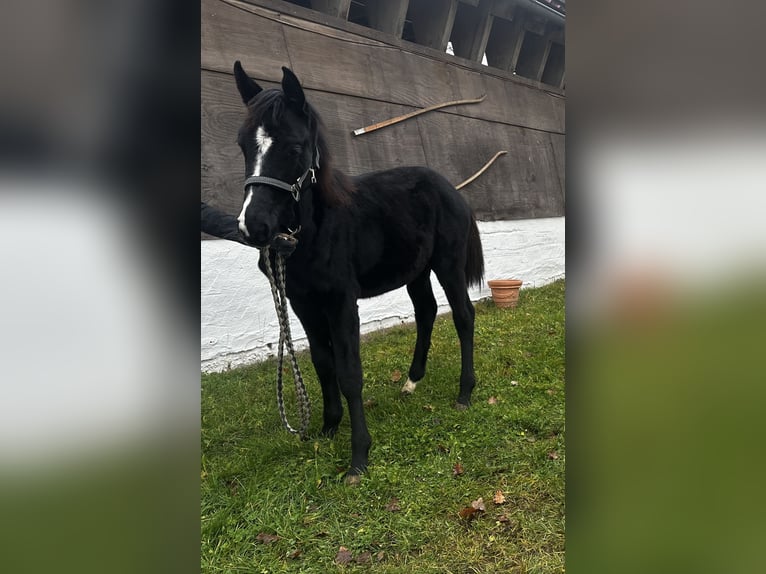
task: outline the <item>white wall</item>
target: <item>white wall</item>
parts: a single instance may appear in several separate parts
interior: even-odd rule
[[[276,353],[279,331],[268,282],[257,268],[258,250],[223,240],[201,241],[201,363],[203,371],[218,371],[260,360]],[[485,260],[485,279],[506,278],[522,278],[525,287],[540,286],[564,276],[564,217],[514,221],[479,222]],[[414,320],[412,305],[405,288],[375,298],[358,301],[362,333]],[[292,316],[292,334],[297,348],[305,348],[307,344],[304,331],[296,318]],[[433,274],[432,281],[440,313],[449,311],[446,297]],[[483,285],[470,291],[470,296],[473,301],[491,296],[489,289]]]

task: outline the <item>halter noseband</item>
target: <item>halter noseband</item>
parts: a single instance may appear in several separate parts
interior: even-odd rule
[[[299,202],[304,183],[310,174],[310,183],[314,185],[317,181],[315,172],[320,169],[319,162],[320,154],[318,145],[315,145],[315,151],[312,164],[292,185],[279,179],[263,176],[251,176],[246,179],[244,185],[246,191],[248,186],[254,184],[259,184],[266,185],[290,192],[295,202]]]

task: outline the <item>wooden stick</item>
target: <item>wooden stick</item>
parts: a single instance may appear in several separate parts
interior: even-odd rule
[[[482,102],[486,97],[486,93],[479,98],[451,101],[431,106],[418,110],[358,129],[352,131],[353,135],[357,136],[377,130],[387,126],[395,124],[425,113],[446,107],[465,104],[473,104]]]
[[[469,178],[456,186],[457,191],[458,190],[470,183],[479,177],[482,173],[486,171],[499,156],[507,153],[507,151],[499,151],[478,171],[473,175]]]

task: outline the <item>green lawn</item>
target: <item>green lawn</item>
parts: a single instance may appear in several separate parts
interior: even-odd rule
[[[564,572],[564,280],[540,288],[522,290],[517,309],[498,309],[490,302],[477,303],[475,356],[477,381],[470,410],[455,410],[460,365],[458,339],[449,315],[437,318],[426,376],[411,397],[400,396],[416,339],[413,324],[366,336],[362,345],[367,422],[373,440],[369,470],[357,487],[346,486],[341,479],[350,462],[350,430],[347,411],[335,439],[314,439],[304,442],[282,430],[275,401],[275,360],[202,378],[202,572],[323,572],[372,570],[383,573],[467,573],[482,572],[549,573]],[[321,392],[307,352],[299,358],[312,401],[312,431],[315,436],[321,426]],[[484,512],[464,511],[481,496]],[[492,501],[498,490],[505,496],[502,504]],[[288,415],[295,413],[288,399]]]

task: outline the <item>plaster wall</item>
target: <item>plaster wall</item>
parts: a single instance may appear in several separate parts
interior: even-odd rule
[[[203,372],[219,371],[261,360],[276,353],[279,331],[268,282],[257,268],[258,250],[223,240],[201,241],[201,365]],[[564,241],[565,217],[507,221],[478,222],[485,256],[485,279],[504,278],[521,278],[525,287],[539,286],[564,276]],[[414,321],[414,313],[405,288],[378,297],[359,301],[361,332],[365,333],[405,322]],[[291,314],[291,327],[296,348],[307,348],[306,336],[298,320]],[[440,313],[449,312],[448,300],[433,274],[432,282]],[[474,301],[491,296],[489,289],[484,283],[480,288],[471,288],[470,297]]]

